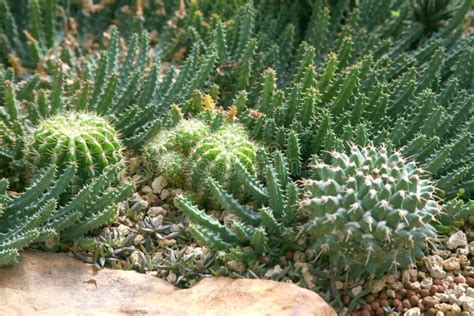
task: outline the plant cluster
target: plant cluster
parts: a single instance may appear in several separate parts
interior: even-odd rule
[[[7,191],[9,182],[2,178],[0,196],[0,266],[15,263],[18,255],[18,251],[35,242],[43,242],[59,238],[65,241],[71,241],[100,226],[113,220],[117,214],[115,204],[130,195],[133,191],[133,185],[126,183],[116,186],[116,178],[120,168],[116,166],[110,166],[100,175],[65,202],[61,202],[60,195],[64,193],[73,180],[78,166],[72,164],[59,174],[54,166],[40,171],[30,186],[20,195],[16,197],[10,197]]]
[[[125,163],[124,155],[143,155],[153,173],[188,191],[175,202],[190,221],[189,231],[198,241],[223,254],[222,261],[238,260],[248,265],[273,262],[289,251],[310,250],[317,253],[316,268],[352,278],[380,276],[409,266],[436,240],[436,235],[447,231],[473,213],[472,200],[474,193],[473,101],[474,33],[467,14],[472,0],[361,1],[289,1],[271,0],[237,1],[76,1],[0,0],[0,174],[9,180],[13,188],[26,191],[16,198],[8,196],[6,179],[1,181],[0,262],[8,263],[22,247],[61,232],[61,238],[68,241],[110,220],[114,204],[130,194],[130,184],[120,184]],[[222,210],[231,214],[230,221],[209,214]]]
[[[221,121],[221,116],[217,115],[209,125],[201,119],[180,120],[172,129],[163,131],[150,141],[145,148],[146,155],[155,169],[169,180],[176,186],[192,190],[200,194],[204,193],[205,182],[210,177],[218,180],[227,187],[232,187],[235,183],[236,170],[238,163],[251,173],[255,173],[256,151],[256,145],[249,139],[244,127],[237,123],[225,123]]]

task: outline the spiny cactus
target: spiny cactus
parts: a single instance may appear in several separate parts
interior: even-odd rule
[[[150,159],[163,153],[170,151],[176,151],[184,155],[189,155],[190,152],[196,145],[200,141],[209,134],[209,128],[206,123],[201,120],[195,119],[183,120],[179,121],[177,125],[171,129],[163,131],[147,144],[146,149],[146,153]]]
[[[223,251],[231,258],[235,258],[249,264],[257,262],[260,256],[267,255],[273,260],[288,250],[295,250],[299,247],[296,241],[297,231],[294,225],[297,214],[297,201],[299,193],[297,185],[289,177],[286,168],[286,160],[281,153],[276,153],[275,165],[266,165],[265,170],[261,170],[266,185],[262,184],[255,176],[248,172],[246,167],[240,161],[235,165],[238,182],[250,203],[243,203],[239,200],[242,194],[238,197],[228,194],[224,184],[210,177],[206,182],[212,197],[222,209],[226,210],[235,216],[230,226],[221,224],[220,222],[196,207],[186,196],[177,196],[176,201],[177,205],[189,218],[193,223],[189,228],[192,235],[198,240],[215,250]]]
[[[321,155],[326,162],[330,158],[327,152],[334,149],[339,151],[350,150],[349,142],[365,146],[371,143],[401,149],[406,156],[414,156],[436,178],[438,187],[449,196],[455,196],[459,190],[464,190],[467,198],[473,193],[472,180],[473,163],[471,146],[472,142],[472,74],[466,76],[462,69],[463,59],[472,64],[472,49],[461,52],[465,44],[459,43],[447,57],[437,41],[413,53],[411,58],[422,58],[412,66],[388,65],[385,58],[375,60],[370,56],[353,66],[337,70],[340,56],[333,54],[329,55],[323,66],[301,65],[301,76],[281,91],[275,87],[276,75],[272,68],[262,74],[259,97],[250,99],[247,94],[241,93],[236,100],[246,105],[240,107],[239,116],[251,132],[251,136],[269,145],[286,148],[286,135],[292,131],[296,132],[301,146],[302,157],[306,161],[314,154]],[[451,60],[456,54],[464,55],[468,58]],[[387,74],[393,71],[400,74],[388,79]],[[308,48],[307,56],[313,51]],[[473,39],[465,39],[471,44]]]
[[[149,168],[165,176],[169,180],[172,185],[179,187],[186,187],[186,175],[189,155],[198,142],[199,142],[209,134],[209,126],[201,120],[195,119],[186,120],[182,119],[176,126],[169,130],[163,130],[146,144],[144,149],[146,161],[149,166]]]
[[[424,178],[424,171],[413,162],[403,158],[399,152],[390,153],[387,149],[371,147],[361,148],[353,146],[350,154],[331,152],[332,164],[327,164],[317,159],[313,166],[315,173],[313,178],[304,180],[304,197],[300,202],[300,208],[310,218],[304,228],[313,236],[314,242],[313,246],[320,256],[328,260],[329,268],[338,273],[353,277],[371,275],[379,277],[386,273],[390,273],[408,267],[416,257],[421,257],[428,244],[435,236],[435,230],[431,223],[440,210],[434,194],[435,189],[430,181]]]
[[[35,178],[31,186],[16,198],[12,198],[7,195],[8,180],[4,179],[0,180],[0,266],[14,264],[19,251],[34,242],[42,242],[50,239],[56,235],[60,234],[62,240],[71,241],[93,229],[111,221],[116,215],[116,209],[115,204],[131,195],[133,191],[133,185],[126,183],[116,186],[116,178],[120,169],[116,166],[109,166],[89,184],[81,189],[78,193],[63,203],[58,202],[59,197],[73,180],[77,167],[73,162],[59,175],[55,166],[42,170]]]
[[[256,146],[249,138],[243,126],[237,123],[224,124],[220,129],[201,140],[194,148],[189,157],[190,161],[191,185],[197,191],[202,185],[204,180],[208,177],[212,177],[218,180],[225,185],[229,185],[229,180],[233,177],[237,163],[241,164],[251,173],[255,173],[256,151]]]
[[[32,170],[36,170],[52,164],[56,164],[61,172],[72,164],[76,164],[78,168],[78,185],[84,184],[87,180],[100,174],[107,166],[121,163],[123,159],[121,142],[115,129],[107,120],[92,113],[80,112],[65,112],[49,118],[41,122],[26,138],[25,158]]]
[[[256,151],[257,146],[250,140],[243,126],[237,123],[223,123],[221,115],[215,115],[209,127],[204,121],[196,119],[182,120],[171,130],[165,130],[160,133],[145,146],[145,155],[148,161],[153,163],[158,172],[169,178],[173,184],[194,190],[202,193],[203,184],[208,176],[215,177],[228,187],[234,175],[236,163],[241,163],[250,173],[255,173]]]
[[[17,73],[21,73],[25,71],[23,67],[35,68],[40,62],[46,69],[49,65],[47,59],[47,55],[52,56],[54,55],[48,50],[57,48],[66,35],[63,31],[67,31],[68,27],[62,27],[61,23],[66,23],[65,18],[60,12],[57,0],[47,0],[43,1],[33,0],[17,2],[19,1],[0,0],[0,61],[6,60],[6,62],[12,65]]]

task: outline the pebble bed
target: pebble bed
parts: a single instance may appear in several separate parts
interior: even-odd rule
[[[164,177],[151,178],[138,162],[132,159],[130,163],[130,176],[137,185],[137,192],[129,199],[119,205],[119,216],[117,221],[97,232],[97,236],[84,238],[74,245],[65,245],[63,250],[70,250],[83,261],[95,264],[98,268],[107,267],[118,269],[132,269],[164,279],[180,287],[190,287],[204,277],[221,275],[239,278],[260,278],[292,283],[314,290],[334,306],[340,315],[364,316],[369,315],[405,315],[409,316],[424,315],[448,316],[455,315],[467,316],[474,314],[474,216],[468,219],[467,225],[463,229],[441,239],[435,250],[421,260],[410,270],[402,271],[397,275],[389,275],[379,280],[351,282],[338,281],[319,284],[324,275],[314,269],[312,262],[316,255],[310,248],[305,252],[289,252],[280,258],[278,264],[261,257],[261,263],[253,267],[246,267],[242,262],[230,261],[224,266],[219,259],[220,255],[194,242],[186,231],[188,223],[186,217],[177,210],[172,199],[183,191],[169,187]],[[215,216],[225,221],[226,216],[233,216],[224,212],[215,212]]]

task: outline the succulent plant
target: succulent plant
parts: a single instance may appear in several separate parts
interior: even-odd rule
[[[43,121],[27,136],[25,158],[34,171],[54,163],[61,172],[72,164],[76,164],[78,168],[78,175],[76,184],[80,185],[86,183],[90,179],[98,175],[108,166],[117,164],[123,160],[122,147],[117,131],[107,120],[95,114],[82,112],[66,112],[51,117]]]
[[[175,185],[202,193],[205,186],[204,184],[209,176],[219,180],[223,185],[228,186],[234,175],[236,163],[241,163],[250,173],[255,173],[256,151],[257,146],[250,140],[243,126],[237,123],[223,123],[217,115],[209,127],[204,121],[196,119],[182,120],[171,130],[165,130],[160,133],[145,146],[145,154],[148,164],[152,164],[151,168],[162,174]]]
[[[238,163],[242,164],[248,172],[255,173],[256,151],[257,146],[251,141],[243,126],[237,123],[225,124],[218,130],[210,134],[199,142],[192,151],[189,158],[190,167],[191,185],[192,188],[199,191],[205,181],[209,176],[215,179],[225,186],[228,186],[235,173],[235,168]]]
[[[235,181],[239,183],[242,191],[246,197],[242,201],[235,195],[228,193],[224,185],[212,178],[208,178],[204,185],[208,186],[210,195],[219,207],[229,212],[233,215],[226,226],[193,204],[192,199],[186,196],[178,196],[175,201],[178,206],[189,218],[192,222],[189,228],[190,232],[194,237],[214,250],[224,252],[228,260],[235,258],[249,265],[258,261],[262,255],[267,255],[272,262],[286,251],[298,249],[297,238],[297,230],[295,226],[297,212],[298,186],[289,178],[289,174],[286,169],[285,159],[278,151],[275,156],[275,163],[267,165],[262,171],[265,184],[259,181],[256,176],[248,172],[246,167],[238,161],[235,166],[237,177]]]
[[[171,129],[162,131],[154,138],[149,142],[145,148],[145,153],[150,160],[153,160],[165,152],[174,151],[178,152],[184,155],[188,155],[195,145],[205,137],[209,132],[209,128],[205,122],[195,119],[183,120],[185,119],[179,121],[177,125]]]
[[[133,191],[133,186],[129,183],[117,184],[117,175],[121,169],[118,165],[106,167],[104,171],[96,177],[87,185],[81,188],[77,194],[73,195],[66,201],[61,203],[58,198],[68,189],[68,185],[73,181],[77,168],[76,164],[72,163],[59,175],[56,166],[51,166],[42,170],[37,174],[29,187],[17,197],[10,197],[7,192],[9,182],[5,179],[0,179],[0,266],[14,264],[17,260],[18,252],[32,243],[50,240],[59,234],[62,240],[73,241],[84,234],[109,222],[117,216],[117,208],[115,204],[130,196]]]
[[[398,152],[391,153],[387,149],[371,147],[360,148],[353,146],[350,154],[331,152],[332,164],[326,164],[317,159],[312,167],[315,172],[313,179],[304,180],[304,197],[300,203],[300,209],[309,217],[306,228],[314,240],[313,246],[321,256],[327,258],[330,268],[340,274],[356,277],[370,275],[378,276],[408,267],[416,257],[421,257],[428,244],[435,236],[435,229],[430,223],[439,212],[440,208],[434,196],[435,187],[423,176],[425,172],[412,161],[408,161]]]
[[[163,175],[169,180],[172,185],[179,187],[186,187],[186,179],[185,179],[188,163],[187,158],[197,143],[207,136],[209,132],[209,126],[204,122],[197,119],[191,119],[187,120],[181,119],[176,126],[171,129],[162,131],[155,137],[150,140],[144,149],[144,156],[149,168]]]

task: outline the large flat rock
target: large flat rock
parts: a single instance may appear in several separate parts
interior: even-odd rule
[[[20,265],[9,268],[0,268],[0,315],[99,315],[122,314],[181,315],[312,315],[324,316],[337,314],[316,293],[290,284],[264,280],[232,279],[220,277],[204,279],[190,289],[179,289],[161,279],[132,271],[126,271],[105,269],[98,271],[91,265],[85,264],[64,254],[58,254],[35,251],[22,252]]]

